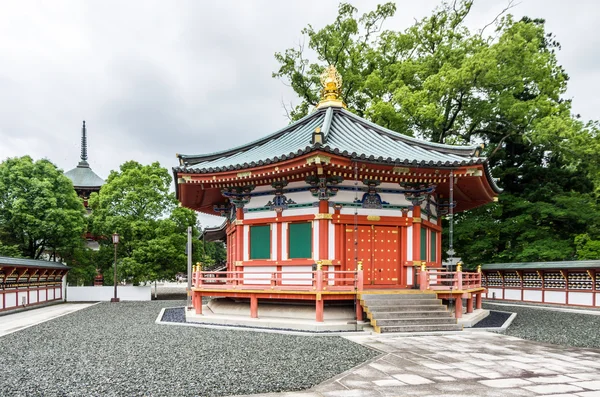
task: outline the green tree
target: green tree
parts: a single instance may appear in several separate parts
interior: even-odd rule
[[[584,234],[592,246],[600,237],[593,225],[598,223],[597,195],[600,184],[599,160],[600,136],[597,122],[584,123],[571,113],[571,101],[564,98],[569,77],[555,57],[561,46],[552,34],[545,31],[545,20],[526,18],[516,21],[505,10],[491,23],[474,32],[469,30],[464,23],[474,2],[464,0],[451,3],[443,3],[428,16],[402,31],[382,30],[383,23],[397,10],[393,3],[384,4],[358,18],[356,8],[349,4],[340,3],[338,16],[333,23],[318,30],[309,25],[303,30],[310,53],[302,46],[274,54],[281,67],[272,76],[288,82],[302,101],[289,112],[291,119],[298,119],[312,110],[319,100],[319,75],[327,64],[334,64],[344,79],[342,94],[350,111],[400,133],[448,144],[486,144],[485,154],[490,160],[494,175],[505,190],[498,203],[459,215],[456,219],[456,249],[466,262],[483,262],[574,259],[583,249],[576,249],[575,237]]]
[[[85,223],[83,203],[77,196],[70,180],[50,161],[43,159],[34,162],[31,157],[25,156],[20,158],[9,158],[0,164],[0,246],[3,252],[14,255],[18,252],[25,257],[39,259],[43,253],[49,253],[54,260],[82,246],[82,235],[85,230]]]
[[[104,236],[98,256],[98,260],[105,271],[105,283],[112,284],[112,277],[108,277],[113,265],[113,248],[111,236],[116,231],[120,236],[120,242],[118,246],[118,269],[120,278],[136,283],[173,278],[175,274],[186,270],[186,257],[187,227],[192,226],[197,241],[198,232],[196,225],[197,221],[195,212],[185,208],[177,207],[177,201],[169,189],[172,179],[167,169],[163,168],[157,162],[150,165],[142,165],[132,160],[121,165],[119,172],[113,170],[98,194],[92,194],[89,201],[92,208],[92,230],[95,235]]]

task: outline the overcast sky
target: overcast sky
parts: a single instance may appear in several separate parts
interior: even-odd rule
[[[333,21],[337,13],[338,2],[321,0],[275,1],[141,1],[34,1],[4,0],[0,2],[0,159],[30,154],[34,159],[47,158],[66,171],[76,166],[80,155],[81,122],[85,119],[88,127],[89,161],[94,171],[103,178],[125,161],[133,159],[142,163],[157,161],[169,169],[177,164],[175,153],[198,154],[220,150],[261,137],[286,125],[287,121],[280,102],[298,102],[294,92],[270,75],[278,66],[272,54],[295,45],[302,39],[300,30],[309,23],[317,29]],[[600,3],[590,0],[524,0],[510,12],[518,18],[524,15],[547,19],[547,30],[555,34],[563,46],[558,58],[570,77],[567,97],[572,98],[574,111],[586,119],[598,119],[600,83],[600,36],[596,32],[600,24]],[[440,1],[398,1],[397,15],[385,24],[388,29],[402,30],[429,13]],[[478,0],[467,23],[474,29],[484,26],[507,4],[501,0]],[[374,9],[376,1],[350,1],[359,8],[359,14]]]

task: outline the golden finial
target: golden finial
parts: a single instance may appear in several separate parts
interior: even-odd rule
[[[462,267],[463,263],[459,261],[457,264],[457,266],[456,271],[458,272],[462,272]]]
[[[358,262],[358,270],[362,271],[363,269],[363,262],[364,261],[360,260]]]
[[[323,87],[321,94],[321,100],[317,106],[317,109],[330,106],[335,107],[346,107],[345,103],[341,99],[342,77],[333,65],[329,65],[320,76],[320,80]]]
[[[317,270],[320,271],[322,270],[322,261],[320,260],[318,260],[316,261],[317,265]]]
[[[481,273],[482,271],[482,266],[480,263],[477,267],[477,273]]]
[[[426,271],[426,261],[422,261],[421,264],[421,271]]]

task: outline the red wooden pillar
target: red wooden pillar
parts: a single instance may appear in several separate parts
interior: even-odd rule
[[[471,293],[467,299],[467,313],[473,313],[473,298]]]
[[[416,205],[413,208],[413,228],[412,232],[413,246],[413,262],[420,262],[421,259],[426,260],[426,258],[421,258],[421,208]]]
[[[320,293],[316,294],[316,321],[319,322],[323,322],[324,320],[324,302]]]
[[[198,314],[202,314],[202,295],[200,292],[196,291],[194,291],[195,305],[195,313]]]
[[[476,309],[482,309],[482,295],[483,294],[480,293],[476,294]]]
[[[239,207],[241,208],[236,208],[236,229],[235,233],[236,243],[236,265],[243,260],[244,247],[243,234],[243,219],[244,217],[243,208]]]
[[[258,300],[256,295],[251,295],[250,302],[250,306],[251,318],[258,318]]]
[[[462,318],[462,311],[463,307],[462,302],[462,296],[458,296],[455,300],[455,318]]]
[[[322,216],[319,220],[319,259],[325,260],[329,259],[329,240],[328,236],[329,228],[329,220]],[[326,200],[319,200],[319,214],[329,214],[329,202]]]
[[[399,273],[398,279],[399,284],[403,287],[407,286],[409,281],[407,278],[407,254],[406,250],[407,244],[407,236],[406,227],[398,227],[399,237],[399,258],[398,269]]]

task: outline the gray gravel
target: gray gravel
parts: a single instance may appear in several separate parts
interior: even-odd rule
[[[161,325],[153,323],[161,308],[185,305],[184,301],[154,302],[139,302],[103,303],[0,338],[0,396],[217,396],[299,390],[308,388],[380,354],[337,336],[318,337]]]
[[[600,348],[600,316],[588,314],[563,312],[533,308],[529,308],[516,305],[506,306],[501,306],[490,303],[484,303],[484,308],[493,310],[493,309],[517,313],[516,318],[508,328],[505,334],[525,339],[567,346],[579,347]]]

